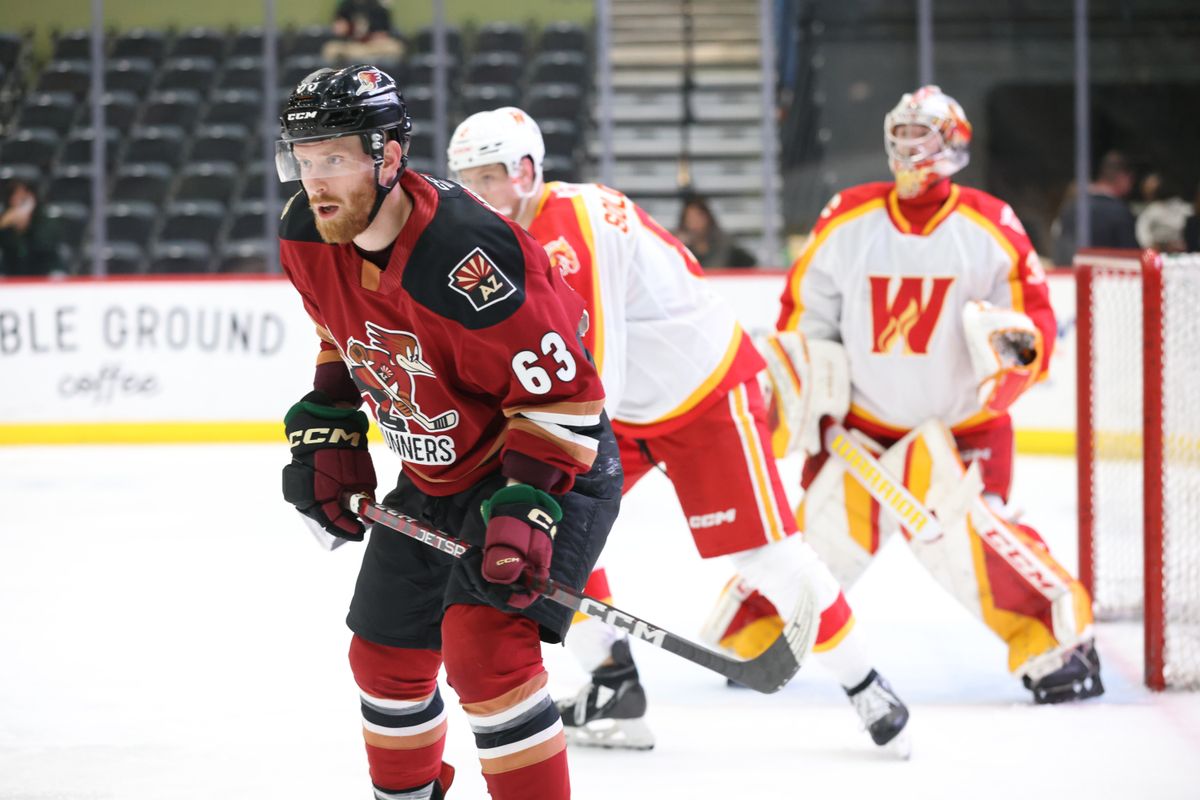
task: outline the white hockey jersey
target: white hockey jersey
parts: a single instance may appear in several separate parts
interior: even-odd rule
[[[963,332],[961,312],[968,300],[983,300],[1028,314],[1041,331],[1046,349],[1041,366],[1045,371],[1057,329],[1042,269],[1020,222],[1007,204],[981,191],[954,185],[939,211],[918,231],[903,215],[892,183],[871,183],[836,194],[821,215],[808,244],[791,269],[782,300],[779,330],[799,329],[809,337],[843,342],[849,359],[852,384],[851,419],[866,429],[897,436],[934,417],[961,433],[1003,416],[982,410]]]
[[[763,362],[739,324],[731,306],[714,293],[704,279],[699,264],[686,247],[622,193],[601,185],[551,182],[545,188],[528,231],[546,248],[552,265],[559,267],[570,285],[585,298],[591,321],[584,341],[594,355],[608,399],[606,407],[617,429],[635,435],[672,428],[763,368]]]

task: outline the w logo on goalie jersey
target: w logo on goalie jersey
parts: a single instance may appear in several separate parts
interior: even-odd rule
[[[955,279],[951,277],[891,276],[870,275],[869,279],[871,294],[873,333],[872,338],[872,353],[883,354],[892,353],[898,342],[902,342],[901,355],[927,355],[932,336],[942,313],[946,296]]]

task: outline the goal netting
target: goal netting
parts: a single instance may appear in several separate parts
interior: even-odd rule
[[[1077,255],[1078,423],[1080,544],[1080,578],[1091,589],[1099,619],[1143,617],[1145,627],[1146,681],[1152,687],[1200,688],[1200,254],[1169,255],[1084,251]]]

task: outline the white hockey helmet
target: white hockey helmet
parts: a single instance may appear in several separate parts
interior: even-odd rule
[[[545,153],[545,145],[538,125],[528,114],[519,108],[510,106],[476,113],[464,120],[453,133],[447,151],[448,167],[454,174],[466,169],[498,163],[504,165],[510,178],[519,176],[521,163],[524,157],[531,158],[534,169],[534,185],[540,184]]]
[[[886,114],[884,123],[885,145],[891,171],[896,179],[898,193],[902,197],[915,197],[940,180],[957,172],[967,165],[972,129],[961,106],[936,85],[926,85],[911,93],[904,94],[897,105]],[[925,132],[917,136],[897,134],[902,125],[924,127]]]

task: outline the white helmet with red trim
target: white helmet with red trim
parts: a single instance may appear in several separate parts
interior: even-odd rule
[[[926,85],[912,93],[904,94],[897,105],[886,115],[884,123],[885,145],[891,171],[896,178],[897,192],[904,199],[918,196],[935,183],[961,170],[969,161],[968,147],[972,136],[972,128],[959,104],[935,85]]]
[[[545,147],[538,124],[526,113],[517,107],[502,107],[497,109],[475,113],[463,121],[453,133],[447,151],[449,169],[454,172],[495,163],[503,164],[511,177],[519,175],[521,162],[526,156],[532,160],[536,179],[541,179]]]

